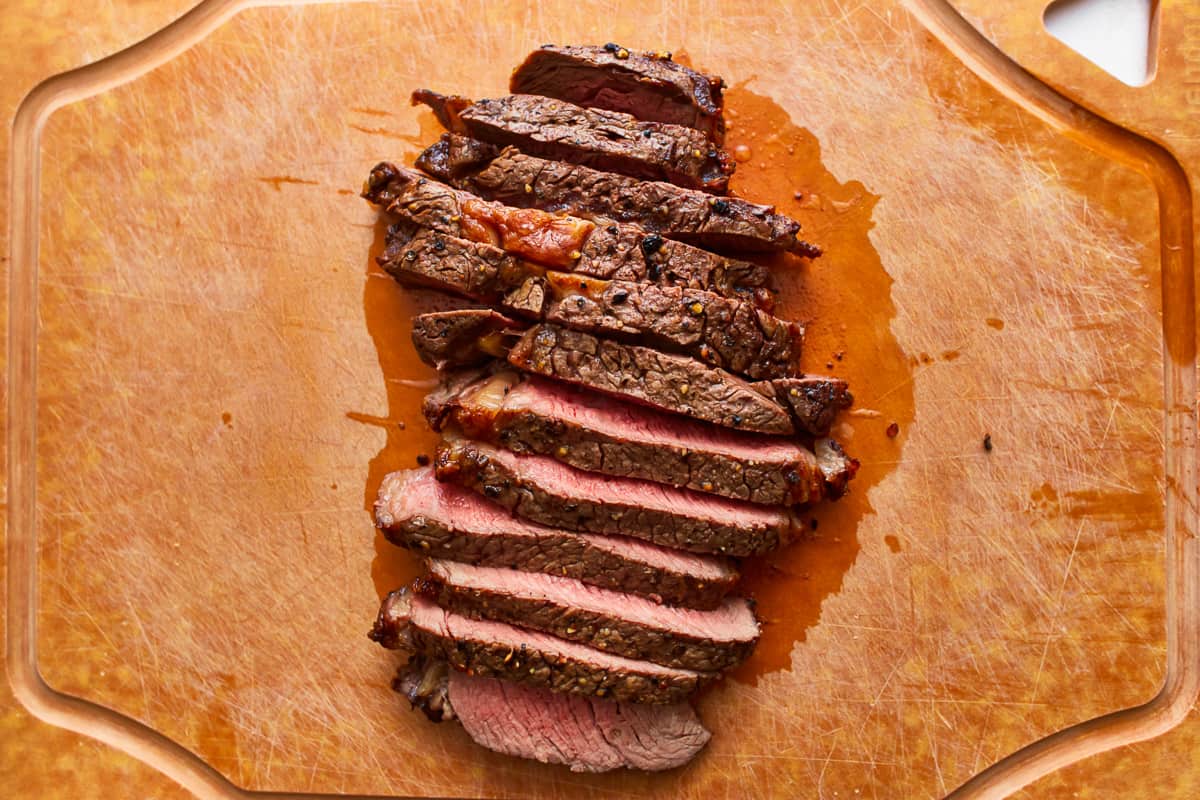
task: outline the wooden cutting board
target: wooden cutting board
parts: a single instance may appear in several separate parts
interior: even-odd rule
[[[12,347],[37,346],[35,405],[14,381],[16,435],[36,418],[35,520],[12,528],[12,542],[36,546],[34,563],[10,556],[10,588],[22,589],[36,564],[36,601],[10,610],[30,612],[38,669],[51,688],[112,710],[73,706],[56,723],[134,742],[139,754],[207,792],[222,785],[165,743],[174,740],[235,785],[252,790],[486,797],[941,796],[1014,750],[1077,722],[1152,699],[1168,674],[1165,498],[1181,489],[1167,479],[1163,364],[1189,364],[1178,334],[1163,348],[1162,318],[1177,319],[1178,292],[1163,293],[1157,188],[1145,175],[1086,148],[982,80],[925,28],[937,15],[891,3],[728,7],[719,3],[461,3],[452,8],[405,3],[247,9],[145,75],[60,108],[40,131],[37,238],[36,337],[22,340],[19,308]],[[409,158],[438,134],[432,119],[406,102],[418,85],[484,97],[503,92],[509,70],[537,43],[602,40],[675,52],[730,81],[730,146],[747,146],[734,191],[794,215],[829,254],[811,265],[781,264],[786,312],[811,321],[806,367],[850,379],[859,401],[839,434],[864,465],[851,497],[815,513],[812,539],[749,570],[768,632],[753,662],[700,701],[715,740],[693,765],[670,774],[581,776],[484,752],[454,726],[433,727],[386,688],[396,660],[364,639],[379,596],[413,566],[374,538],[366,506],[385,471],[411,465],[434,444],[418,410],[432,372],[413,363],[407,319],[427,301],[399,289],[372,267],[382,230],[356,190],[376,160]],[[1198,138],[1185,83],[1188,24],[1182,4],[1164,3],[1161,74],[1153,103],[1137,103],[1073,61],[1049,77],[1120,121],[1167,140],[1192,165]],[[989,34],[1029,43],[1036,32],[964,7]],[[122,734],[118,714],[146,725]]]

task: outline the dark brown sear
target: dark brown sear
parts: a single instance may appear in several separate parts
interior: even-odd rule
[[[510,206],[537,208],[551,212],[562,212],[599,222],[610,220],[634,224],[668,238],[719,251],[768,252],[789,251],[812,259],[821,255],[820,248],[799,238],[800,223],[776,212],[774,206],[757,204],[738,197],[717,198],[706,192],[688,189],[663,181],[646,181],[571,163],[545,160],[510,147],[500,148],[459,134],[447,133],[419,155],[416,165],[443,182]]]

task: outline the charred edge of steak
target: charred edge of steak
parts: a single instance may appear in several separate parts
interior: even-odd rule
[[[397,650],[411,650],[411,641],[409,636],[408,619],[410,612],[410,602],[409,591],[406,587],[389,592],[381,603],[377,617],[368,637],[386,649]]]
[[[407,664],[399,668],[392,682],[392,689],[402,695],[409,701],[414,710],[420,710],[427,718],[436,723],[455,720],[456,714],[449,697],[449,679],[450,671],[446,662],[438,659],[430,659],[419,655],[412,658]]]
[[[789,411],[797,429],[818,436],[827,435],[839,412],[851,407],[854,399],[845,381],[837,378],[814,376],[797,377],[760,382],[763,391],[772,395]]]
[[[632,659],[640,659],[667,666],[698,671],[717,672],[739,665],[751,655],[758,640],[720,642],[647,627],[611,614],[602,614],[579,608],[565,608],[552,602],[512,596],[487,589],[457,586],[432,577],[428,582],[437,603],[448,610],[478,619],[491,619],[544,632]]]
[[[486,167],[500,154],[500,147],[452,132],[447,132],[442,134],[438,141],[426,148],[415,161],[415,166],[436,178],[450,183],[459,184],[469,175]],[[461,184],[458,188],[470,188]]]
[[[361,192],[361,196],[376,205],[385,208],[396,199],[396,194],[392,190],[392,183],[401,176],[400,170],[393,164],[389,162],[381,162],[372,168]]]
[[[738,557],[763,554],[775,550],[788,539],[796,526],[793,518],[782,510],[775,520],[744,525],[722,519],[688,516],[670,511],[644,507],[633,496],[625,503],[602,502],[591,499],[582,493],[568,494],[564,487],[542,485],[520,474],[517,466],[492,455],[498,452],[478,443],[448,439],[439,444],[435,461],[437,478],[470,488],[523,518],[544,525],[597,534],[631,536],[665,546],[697,553],[718,554]]]

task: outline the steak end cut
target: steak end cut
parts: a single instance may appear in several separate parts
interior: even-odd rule
[[[682,766],[695,757],[711,738],[690,704],[682,703],[667,705],[634,704],[557,692],[491,678],[472,676],[449,669],[443,660],[415,659],[400,670],[392,686],[433,721],[458,720],[477,744],[502,754],[567,766],[572,772],[602,772],[620,768],[660,771]]]

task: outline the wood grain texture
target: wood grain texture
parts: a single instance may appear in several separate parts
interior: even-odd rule
[[[268,789],[511,796],[726,795],[750,780],[799,796],[939,796],[1006,752],[1077,720],[1147,699],[1162,681],[1161,462],[1154,195],[1142,179],[1063,140],[980,85],[896,7],[812,3],[771,13],[698,2],[658,6],[469,4],[433,15],[409,4],[248,11],[184,57],[130,85],[56,113],[44,136],[39,467],[43,670],[50,685],[112,705],[183,742],[243,787]],[[719,735],[697,764],[673,775],[583,778],[482,753],[454,728],[431,729],[385,690],[392,663],[362,636],[375,599],[363,485],[385,433],[350,417],[394,420],[363,311],[365,258],[374,237],[373,213],[351,195],[374,160],[414,153],[423,124],[402,100],[417,83],[480,95],[502,92],[506,66],[540,41],[590,41],[597,17],[618,20],[604,36],[636,47],[683,46],[692,60],[774,101],[819,141],[824,168],[873,195],[871,242],[893,282],[891,333],[911,360],[916,417],[856,531],[857,556],[785,669],[746,685],[732,681],[705,699],[701,713]],[[867,387],[862,408],[901,388],[871,386],[871,352],[849,352],[845,375]],[[810,227],[836,235],[848,200],[808,209]],[[418,421],[419,388],[408,386],[406,453],[428,447]],[[857,416],[845,432],[865,449],[882,424]],[[979,445],[984,431],[997,443],[989,457]]]
[[[11,121],[18,103],[38,82],[54,74],[83,65],[132,44],[172,21],[191,6],[191,0],[154,1],[140,0],[70,3],[32,3],[19,0],[0,2],[0,40],[6,44],[0,65],[0,117],[6,122],[0,141],[0,162],[8,174]],[[0,772],[7,792],[17,797],[108,798],[116,784],[125,788],[131,796],[151,798],[171,798],[188,796],[179,786],[149,766],[93,740],[34,720],[15,700],[6,679],[0,683]],[[8,191],[0,193],[0,248],[5,279],[1,284],[0,328],[7,329],[8,215]],[[6,549],[0,545],[0,565],[6,560]],[[7,395],[7,386],[0,381],[0,395]],[[0,516],[0,532],[5,530],[6,520]],[[0,607],[6,602],[0,591]],[[0,570],[0,582],[4,581],[4,570]],[[0,633],[6,623],[0,618]]]

